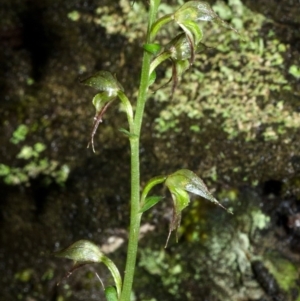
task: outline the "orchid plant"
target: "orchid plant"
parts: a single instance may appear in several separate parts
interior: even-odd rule
[[[98,90],[93,99],[93,104],[96,110],[93,126],[88,145],[95,153],[94,138],[98,127],[106,111],[115,100],[120,100],[126,114],[128,122],[128,128],[121,129],[122,133],[128,137],[131,152],[131,167],[130,228],[125,272],[123,277],[116,266],[101,250],[96,244],[87,240],[77,241],[67,248],[55,254],[59,257],[68,258],[76,262],[75,267],[89,263],[102,263],[107,266],[115,282],[115,286],[104,286],[107,301],[129,301],[132,290],[138,246],[138,240],[141,220],[143,213],[150,209],[163,199],[163,197],[150,195],[152,188],[163,183],[169,190],[173,201],[173,217],[171,221],[166,246],[173,230],[177,231],[180,225],[182,210],[187,207],[190,201],[189,193],[198,195],[218,205],[228,211],[214,197],[209,191],[202,180],[193,172],[187,169],[180,169],[171,174],[154,177],[148,181],[142,191],[140,185],[140,154],[139,150],[140,136],[144,110],[149,92],[149,88],[156,80],[155,70],[163,61],[170,60],[173,68],[171,79],[172,83],[171,98],[172,98],[180,77],[185,72],[191,67],[195,59],[196,54],[206,49],[205,45],[201,42],[204,34],[202,30],[202,22],[215,22],[221,26],[235,31],[231,26],[222,20],[218,16],[205,1],[188,1],[173,13],[157,18],[160,0],[149,0],[148,28],[143,49],[143,57],[138,95],[134,110],[132,103],[128,98],[121,83],[109,71],[100,71],[81,82]],[[157,36],[162,27],[169,23],[177,24],[181,30],[168,44],[163,46],[157,43]]]

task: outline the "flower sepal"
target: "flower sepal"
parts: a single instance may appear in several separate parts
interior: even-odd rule
[[[90,241],[86,240],[79,240],[68,247],[60,251],[54,253],[55,256],[58,257],[70,259],[74,261],[75,263],[73,270],[85,264],[96,263],[103,263],[109,270],[114,280],[118,297],[120,296],[122,285],[122,280],[119,271],[116,266],[101,250],[97,245]]]
[[[96,110],[96,112],[90,137],[87,147],[91,145],[94,152],[95,152],[94,143],[94,136],[96,132],[99,125],[102,121],[103,116],[109,106],[115,98],[119,97],[124,95],[124,89],[120,83],[117,80],[110,72],[106,71],[100,71],[95,74],[80,82],[87,85],[101,92],[95,95],[92,102]]]

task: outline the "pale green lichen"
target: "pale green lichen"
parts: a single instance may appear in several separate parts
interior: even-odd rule
[[[282,257],[282,255],[275,252],[264,255],[264,263],[269,272],[274,276],[280,287],[282,289],[286,292],[289,292],[298,287],[297,281],[298,281],[300,276],[299,271],[296,266],[290,261]]]
[[[23,282],[29,282],[32,278],[33,274],[33,270],[31,268],[27,268],[23,270],[16,273],[14,276],[15,279],[20,281]]]
[[[291,65],[293,66],[290,66],[289,71],[289,73],[295,77],[295,78],[299,79],[300,77],[300,67],[295,65]]]
[[[0,164],[0,176],[7,185],[18,185],[23,184],[29,187],[30,183],[30,180],[37,178],[39,176],[44,176],[44,184],[47,185],[53,182],[53,181],[60,185],[64,185],[68,177],[70,170],[69,166],[65,164],[61,165],[57,161],[48,159],[47,157],[44,157],[40,154],[47,148],[43,143],[37,142],[32,146],[24,145],[19,152],[15,158],[20,159],[27,163],[21,167],[17,167],[9,166],[5,164]]]
[[[96,9],[97,17],[93,19],[95,23],[105,27],[107,34],[118,34],[123,36],[127,38],[128,42],[132,42],[137,39],[144,37],[145,33],[145,28],[140,24],[144,24],[147,17],[147,13],[146,8],[142,2],[136,2],[133,6],[131,1],[125,0],[120,0],[119,5],[122,11],[117,11],[111,7],[101,6]],[[128,30],[129,27],[132,30]]]
[[[179,262],[180,256],[172,258],[168,256],[165,250],[154,251],[149,249],[141,250],[141,258],[139,262],[139,266],[143,267],[146,271],[152,275],[156,275],[160,277],[162,284],[170,294],[174,295],[178,292],[178,288],[180,284],[180,281],[178,277],[182,272],[182,267]],[[170,264],[171,260],[174,264]]]
[[[79,20],[81,16],[79,12],[75,10],[73,11],[72,11],[67,15],[69,19],[75,22]]]
[[[24,124],[20,124],[17,129],[13,132],[12,137],[10,140],[11,143],[16,144],[17,144],[25,139],[29,131],[28,127]]]
[[[256,230],[262,230],[268,227],[270,223],[270,217],[264,214],[261,210],[257,209],[256,210],[252,210],[250,214],[252,219],[252,224],[251,235],[253,236]]]
[[[300,113],[295,110],[289,101],[289,92],[292,88],[284,75],[284,60],[283,53],[290,46],[282,44],[275,36],[273,32],[269,30],[269,37],[265,40],[259,35],[264,24],[272,22],[259,14],[252,12],[241,4],[240,0],[229,1],[229,7],[219,1],[213,8],[224,17],[233,17],[232,21],[237,24],[242,33],[243,40],[232,32],[217,27],[211,23],[203,23],[206,45],[214,47],[219,51],[209,56],[209,52],[200,54],[193,67],[184,76],[181,84],[175,93],[173,102],[166,104],[156,121],[156,132],[161,134],[171,129],[176,132],[183,131],[180,122],[180,117],[185,116],[193,122],[190,127],[198,132],[204,131],[206,126],[213,122],[220,124],[220,130],[224,131],[230,139],[243,134],[246,141],[253,140],[260,135],[266,140],[276,140],[289,129],[296,129],[300,127]],[[170,86],[158,91],[155,95],[155,101],[164,102],[168,101],[170,93]],[[234,44],[238,45],[235,51]],[[202,127],[199,126],[200,119]]]
[[[30,183],[30,180],[38,177],[39,176],[45,176],[44,180],[44,184],[48,185],[54,181],[55,182],[60,185],[64,185],[68,177],[70,170],[68,166],[66,165],[59,166],[58,162],[53,160],[49,160],[46,158],[30,162],[22,167],[10,167],[4,164],[0,164],[0,176],[7,185],[18,185],[23,184],[29,187]]]

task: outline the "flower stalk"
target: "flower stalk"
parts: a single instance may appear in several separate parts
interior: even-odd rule
[[[138,245],[138,240],[140,228],[141,215],[140,210],[140,169],[139,146],[139,142],[142,122],[149,84],[150,76],[150,67],[152,54],[145,50],[144,49],[139,90],[133,126],[131,133],[135,136],[130,137],[131,161],[131,190],[130,229],[128,245],[127,256],[123,286],[121,294],[120,301],[130,301],[135,268]],[[156,19],[157,11],[161,0],[151,0],[150,3],[148,25],[146,41],[146,45],[152,43],[150,36],[151,28]]]

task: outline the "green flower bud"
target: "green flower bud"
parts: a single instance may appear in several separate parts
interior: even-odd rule
[[[122,282],[120,274],[117,268],[113,262],[107,257],[104,254],[97,245],[87,240],[79,240],[61,251],[54,253],[56,257],[60,257],[69,259],[73,260],[77,264],[98,263],[102,263],[106,265],[114,279],[117,290],[118,296],[120,296],[121,289],[122,285]]]
[[[191,57],[191,47],[189,42],[185,34],[183,33],[182,33],[178,35],[173,39],[166,45],[165,49],[171,53],[170,57],[174,60],[189,60]]]
[[[203,1],[189,1],[185,3],[174,13],[174,18],[176,22],[181,23],[187,20],[200,21],[211,21],[217,18],[219,18],[207,2]]]
[[[124,91],[123,87],[122,86],[109,71],[99,71],[85,80],[81,81],[81,83],[87,85],[96,89],[102,92],[107,92],[108,97],[112,96],[116,97],[119,90]]]
[[[166,181],[165,183],[172,193],[171,189],[175,188],[178,189],[182,189],[184,190],[200,196],[218,205],[227,211],[228,211],[225,207],[220,204],[209,191],[201,178],[191,171],[186,169],[181,169],[172,174],[168,176]]]
[[[190,63],[192,64],[194,60],[195,52],[197,46],[200,42],[203,36],[202,31],[200,27],[199,21],[212,21],[224,27],[228,28],[237,32],[234,28],[224,21],[215,13],[207,2],[201,1],[189,1],[184,4],[174,13],[173,17],[174,19],[182,29],[185,33],[189,42],[191,50],[191,56]]]
[[[182,210],[188,206],[190,199],[188,192],[190,192],[209,200],[214,203],[218,205],[227,211],[229,211],[219,203],[213,196],[209,191],[203,181],[196,174],[189,170],[185,169],[181,169],[172,174],[167,177],[165,184],[168,188],[172,196],[173,202],[173,218],[170,225],[169,235],[168,236],[166,245],[167,245],[170,235],[173,230],[178,230],[180,224],[181,218],[181,214]]]
[[[79,240],[68,247],[62,250],[55,253],[55,256],[58,257],[67,258],[73,260],[76,264],[77,262],[82,263],[89,263],[102,262],[102,259],[104,255],[101,251],[98,246],[91,242],[87,240]]]
[[[99,125],[102,121],[102,118],[108,107],[115,98],[121,93],[123,93],[124,90],[122,86],[115,78],[110,72],[104,71],[100,71],[84,80],[80,83],[90,86],[102,92],[95,95],[92,102],[95,107],[96,111],[96,116],[95,114],[94,121],[92,131],[90,136],[90,140],[87,147],[91,144],[94,152],[95,152],[94,145],[94,141],[93,139]]]

